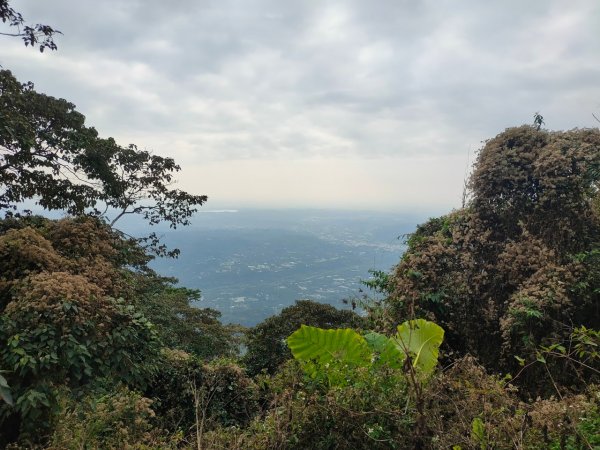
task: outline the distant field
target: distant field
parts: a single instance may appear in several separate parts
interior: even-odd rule
[[[277,312],[297,299],[311,299],[343,307],[342,299],[358,295],[360,280],[369,277],[368,269],[388,270],[397,263],[404,249],[400,235],[413,231],[419,219],[402,217],[388,214],[310,211],[238,211],[234,212],[208,212],[199,214],[191,227],[164,232],[165,241],[170,245],[181,249],[182,253],[178,260],[161,259],[151,264],[160,274],[177,277],[183,286],[200,289],[203,297],[198,306],[214,308],[222,312],[223,322],[232,322],[250,326]]]

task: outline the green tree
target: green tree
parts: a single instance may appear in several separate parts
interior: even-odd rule
[[[137,244],[129,240],[123,240],[105,224],[93,218],[66,219],[55,221],[33,217],[1,221],[0,235],[0,368],[13,397],[14,407],[3,403],[0,407],[0,448],[7,443],[4,439],[16,439],[21,431],[20,439],[41,439],[48,428],[57,405],[56,396],[61,385],[74,393],[86,390],[105,377],[111,383],[121,382],[140,388],[152,373],[160,344],[155,328],[132,304],[133,291],[129,282],[144,273],[133,268],[143,266],[139,251],[131,251]]]
[[[123,148],[111,138],[100,138],[96,130],[85,125],[85,117],[69,102],[36,92],[32,83],[20,84],[9,71],[3,70],[0,74],[0,209],[17,209],[25,200],[33,199],[46,210],[64,210],[72,215],[91,214],[102,218],[112,225],[124,215],[138,214],[152,225],[165,221],[173,228],[189,224],[190,218],[207,199],[206,195],[195,195],[170,187],[174,180],[174,174],[181,169],[172,158],[164,158],[138,149],[134,144]],[[155,233],[144,239],[158,254],[166,254],[166,248],[160,245]]]
[[[215,309],[194,307],[191,303],[199,300],[201,296],[198,290],[173,286],[175,279],[144,275],[141,288],[137,303],[139,309],[155,326],[164,345],[169,348],[182,350],[205,359],[237,355],[239,345],[237,335],[242,333],[240,327],[235,325],[225,326],[219,320],[221,313]]]
[[[147,319],[123,302],[102,296],[100,289],[83,277],[62,272],[42,273],[32,277],[22,284],[15,294],[15,298],[0,317],[1,328],[0,341],[3,345],[0,351],[0,359],[3,365],[11,369],[9,382],[16,399],[14,409],[7,406],[1,407],[0,416],[9,416],[17,412],[21,419],[21,432],[30,439],[38,439],[41,431],[49,427],[50,414],[56,405],[56,386],[64,385],[77,390],[85,387],[97,379],[108,377],[126,382],[133,386],[140,386],[149,375],[150,361],[158,355],[158,339]]]

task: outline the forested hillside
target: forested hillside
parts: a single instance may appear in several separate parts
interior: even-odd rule
[[[42,186],[69,182],[73,204],[92,195],[79,184],[33,167],[49,159],[32,159],[29,142],[45,147],[52,134],[26,113],[28,102],[42,98],[50,105],[57,100],[36,94],[31,85],[11,108],[2,108],[3,164],[14,172],[5,171],[5,215],[0,228],[0,291],[1,437],[3,446],[54,448],[439,448],[593,448],[599,444],[598,375],[600,268],[599,229],[600,131],[593,129],[553,132],[526,126],[509,129],[488,141],[480,153],[469,186],[470,198],[466,207],[422,224],[407,238],[408,249],[392,273],[378,273],[364,285],[368,293],[354,300],[366,313],[361,316],[307,300],[248,330],[220,324],[218,311],[189,306],[200,292],[174,286],[174,280],[161,277],[146,266],[161,244],[122,235],[95,208],[78,210],[67,204],[41,203],[70,210],[70,216],[56,221],[20,212],[9,200],[55,194]],[[52,146],[57,159],[66,151],[72,161],[85,161],[87,148],[70,145],[71,131]],[[21,89],[6,70],[2,87],[3,105],[13,99],[8,88]],[[22,141],[16,124],[29,131],[31,141]]]
[[[430,219],[406,237],[407,250],[390,274],[376,270],[353,300],[354,312],[304,299],[251,328],[221,324],[218,310],[193,307],[201,292],[178,286],[176,279],[163,277],[147,266],[154,257],[176,257],[180,250],[166,247],[155,233],[132,237],[118,230],[120,218],[134,213],[151,225],[187,226],[207,197],[171,188],[180,167],[173,161],[99,135],[70,102],[37,92],[33,83],[21,83],[9,70],[0,70],[0,362],[0,448],[23,449],[476,449],[600,449],[600,129],[549,131],[540,122],[506,129],[483,144],[468,183],[464,207]],[[56,30],[43,24],[19,29],[26,44],[53,50]],[[0,0],[0,19],[20,28],[25,25],[22,16]],[[65,215],[58,220],[33,214],[24,207],[27,201]]]

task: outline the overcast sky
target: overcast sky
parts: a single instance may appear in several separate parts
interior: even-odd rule
[[[483,140],[494,136],[507,127],[532,122],[534,112],[540,111],[550,129],[596,126],[592,113],[600,111],[600,1],[548,0],[523,1],[391,0],[380,1],[202,0],[14,0],[10,3],[30,22],[50,24],[65,34],[58,38],[59,51],[40,54],[7,37],[0,40],[0,63],[23,81],[33,81],[40,92],[70,100],[103,137],[113,136],[122,144],[132,143],[161,155],[174,157],[182,166],[178,187],[210,197],[206,208],[228,206],[349,208],[395,210],[414,208],[443,211],[459,206],[465,169]]]

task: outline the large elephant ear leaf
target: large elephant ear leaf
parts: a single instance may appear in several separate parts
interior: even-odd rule
[[[374,332],[369,332],[364,336],[366,341],[373,352],[376,353],[377,357],[374,364],[384,364],[392,368],[401,368],[405,359],[405,353],[399,349],[393,340],[382,334]]]
[[[3,400],[8,404],[12,406],[13,405],[13,401],[9,386],[5,378],[1,375],[0,376],[0,398]]]
[[[355,331],[351,329],[324,329],[303,325],[300,328],[287,338],[287,343],[293,355],[297,360],[304,361],[315,361],[322,364],[332,361],[336,361],[353,364],[359,366],[366,366],[370,363],[371,353],[365,339]]]
[[[398,326],[398,331],[396,337],[401,349],[408,351],[413,359],[413,366],[417,368],[424,374],[430,374],[436,366],[439,353],[439,349],[444,337],[444,330],[438,325],[432,322],[422,319],[418,319],[405,322]]]

